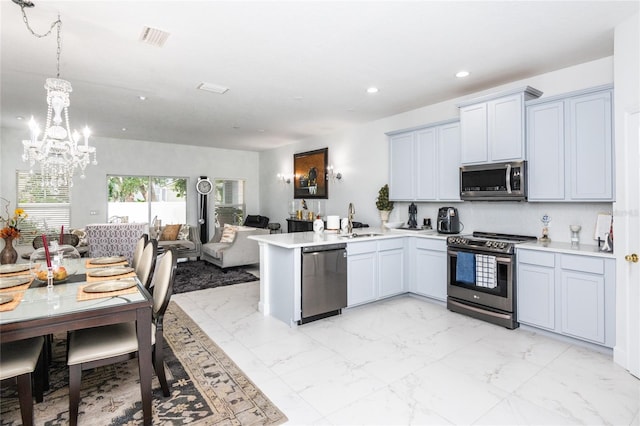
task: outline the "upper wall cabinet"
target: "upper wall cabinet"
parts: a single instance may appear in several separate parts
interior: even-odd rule
[[[537,98],[543,93],[528,86],[523,88],[471,100],[458,104],[460,111],[461,139],[461,164],[476,164],[507,161],[524,160],[525,152],[525,101]]]
[[[400,201],[454,201],[459,200],[460,134],[459,121],[454,120],[423,127],[387,133],[389,140],[390,199]]]
[[[529,201],[614,201],[612,119],[612,87],[608,85],[542,100],[536,100],[526,103],[527,118],[528,196]]]

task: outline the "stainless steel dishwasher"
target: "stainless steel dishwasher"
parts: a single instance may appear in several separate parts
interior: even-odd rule
[[[347,306],[347,259],[346,244],[332,244],[328,245],[311,246],[302,248],[301,306],[302,310],[300,324],[312,321],[341,313],[341,309]]]

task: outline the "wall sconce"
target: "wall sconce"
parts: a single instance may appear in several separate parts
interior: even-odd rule
[[[334,182],[335,182],[336,178],[339,182],[342,178],[342,174],[339,172],[335,171],[334,166],[332,165],[327,167],[327,180],[330,179]]]
[[[291,182],[291,177],[290,175],[278,173],[277,176],[277,178],[281,183],[286,184],[290,184]]]

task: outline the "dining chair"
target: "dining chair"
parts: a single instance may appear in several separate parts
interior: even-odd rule
[[[77,425],[82,370],[89,369],[124,361],[135,358],[138,350],[138,342],[135,322],[129,322],[73,331],[69,336],[68,351],[69,381],[69,420],[71,425]],[[152,318],[151,342],[153,346],[152,358],[155,371],[165,397],[170,395],[169,389],[164,368],[163,348],[164,344],[163,329],[163,318],[172,294],[177,262],[177,257],[174,249],[169,249],[160,258],[153,277],[153,285],[154,289],[152,305],[153,320]]]
[[[74,247],[78,246],[80,239],[77,235],[73,234],[63,234],[61,242],[59,234],[53,234],[46,237],[49,244],[53,241],[57,241],[59,244],[70,245]],[[32,241],[32,245],[34,249],[42,248],[44,245],[42,236],[38,234]]]
[[[33,399],[32,392],[35,393],[36,401],[41,403],[43,399],[43,381],[34,378],[34,386],[32,390],[32,374],[35,370],[45,368],[42,356],[42,349],[44,341],[44,337],[37,337],[28,339],[11,342],[5,342],[0,345],[0,380],[3,380],[15,377],[17,381],[19,402],[23,426],[29,426],[33,425]]]
[[[158,243],[156,239],[151,239],[146,244],[136,267],[134,267],[136,274],[141,282],[148,291],[150,288],[156,263],[158,248]]]
[[[149,236],[145,232],[138,240],[135,247],[133,255],[131,267],[136,268],[139,262],[140,262],[140,258],[142,255],[143,251],[149,240]]]

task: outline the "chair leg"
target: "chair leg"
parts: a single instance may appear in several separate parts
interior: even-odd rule
[[[77,426],[78,417],[80,393],[81,375],[82,375],[81,364],[69,365],[69,424],[72,426]]]
[[[161,336],[156,336],[156,343],[153,350],[153,361],[154,367],[164,395],[166,397],[170,396],[170,393],[166,377],[164,366],[164,359],[162,347],[163,343],[163,340]]]
[[[31,382],[31,374],[28,373],[18,376],[17,375],[18,394],[22,420],[23,425],[28,426],[33,426],[33,402]]]
[[[48,371],[47,358],[45,352],[41,351],[35,370],[31,377],[33,388],[33,395],[37,403],[43,402],[43,394],[45,389],[48,385]]]

